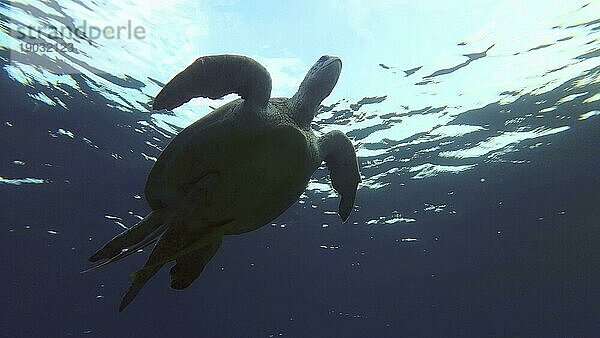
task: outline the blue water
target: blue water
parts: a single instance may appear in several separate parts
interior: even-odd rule
[[[151,0],[145,8],[127,1],[111,2],[48,1],[0,1],[0,198],[1,298],[0,334],[4,337],[60,337],[64,336],[141,337],[595,337],[600,335],[600,181],[598,158],[600,146],[600,25],[598,2],[559,2],[537,7],[527,2],[474,2],[468,9],[461,5],[386,3],[367,5],[359,1],[344,5],[308,3],[309,15],[290,5],[265,4],[252,8],[233,2],[206,4],[178,0],[172,7]],[[307,70],[321,54],[338,55],[344,63],[340,80],[313,123],[316,134],[340,128],[354,141],[363,177],[354,211],[345,225],[336,214],[338,201],[324,168],[318,169],[298,203],[262,229],[239,236],[228,236],[200,277],[185,292],[170,291],[167,270],[161,271],[122,314],[116,308],[133,272],[142,264],[149,250],[93,273],[83,274],[90,253],[150,211],[142,195],[146,177],[157,156],[179,130],[212,109],[232,100],[197,100],[168,114],[149,111],[151,100],[166,81],[200,55],[223,53],[246,54],[263,63],[273,78],[273,96],[291,96]],[[48,36],[53,27],[76,27],[85,22],[103,27],[128,23],[146,28],[146,38],[138,40]],[[76,51],[32,52],[21,48],[24,43],[72,43]],[[43,34],[33,41],[17,34],[25,27],[43,27]]]

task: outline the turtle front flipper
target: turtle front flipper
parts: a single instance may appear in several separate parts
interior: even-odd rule
[[[246,108],[251,109],[266,107],[271,94],[271,78],[267,70],[255,60],[244,56],[232,55],[216,55],[200,57],[189,66],[168,82],[156,97],[153,103],[153,110],[167,109],[171,110],[187,102],[196,97],[203,97],[218,99],[228,94],[235,93],[241,96],[245,101]]]
[[[353,145],[346,135],[338,130],[327,133],[318,140],[321,158],[325,161],[327,166],[330,171],[330,175],[333,187],[341,196],[341,200],[339,204],[339,214],[343,222],[347,220],[353,208],[358,184],[361,182],[361,178],[358,163]]]

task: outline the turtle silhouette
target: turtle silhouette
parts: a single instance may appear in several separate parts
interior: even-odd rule
[[[196,97],[219,98],[233,92],[241,97],[213,111],[181,131],[160,154],[148,177],[145,189],[145,197],[152,210],[143,220],[111,240],[89,258],[91,262],[102,262],[91,270],[123,258],[157,241],[145,265],[131,276],[133,280],[119,307],[120,312],[132,301],[148,280],[168,262],[177,262],[170,270],[172,289],[183,289],[189,286],[199,275],[218,249],[224,235],[239,234],[255,230],[275,219],[293,204],[305,190],[314,171],[324,162],[329,170],[333,187],[341,197],[339,208],[340,217],[344,223],[353,209],[357,187],[361,179],[355,151],[351,141],[341,131],[332,131],[320,137],[315,136],[311,128],[311,123],[321,103],[332,91],[340,75],[342,64],[338,57],[322,56],[310,69],[293,97],[289,98],[270,98],[271,78],[266,69],[251,58],[235,55],[214,55],[199,58],[165,85],[153,102],[153,110],[173,109]]]

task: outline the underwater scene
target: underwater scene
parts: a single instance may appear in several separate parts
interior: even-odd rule
[[[0,0],[0,261],[1,337],[599,337],[600,331],[600,0],[315,1],[160,0]]]

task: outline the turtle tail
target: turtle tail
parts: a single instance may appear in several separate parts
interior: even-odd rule
[[[124,258],[142,249],[156,241],[166,231],[167,227],[163,219],[165,214],[164,209],[151,211],[147,216],[131,228],[116,236],[95,253],[87,259],[91,262],[96,262],[101,260],[105,261],[83,272],[88,272]]]

